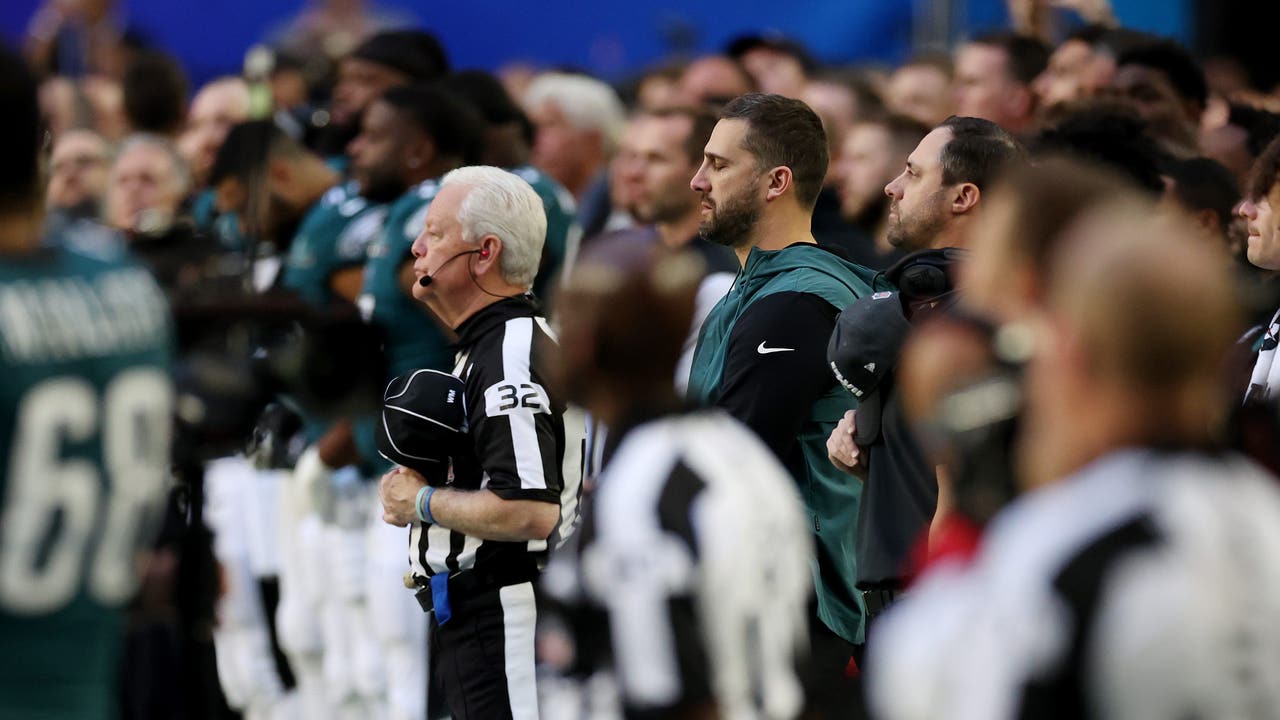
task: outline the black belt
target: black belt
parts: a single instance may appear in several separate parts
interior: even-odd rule
[[[862,591],[862,595],[868,618],[876,616],[902,596],[903,591],[894,589],[871,589]]]
[[[448,575],[448,592],[452,607],[455,612],[469,601],[483,594],[500,588],[532,581],[538,577],[539,571],[536,561],[530,558],[527,562],[514,562],[500,563],[497,567],[477,568],[461,571]],[[425,612],[430,613],[434,611],[434,603],[432,591],[429,585],[429,578],[415,575],[414,582],[419,588],[415,593],[415,597]]]

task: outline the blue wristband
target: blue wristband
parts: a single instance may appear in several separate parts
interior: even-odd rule
[[[435,524],[435,520],[430,511],[430,499],[436,488],[429,486],[425,486],[418,491],[415,501],[415,507],[417,516],[420,521],[426,524]]]

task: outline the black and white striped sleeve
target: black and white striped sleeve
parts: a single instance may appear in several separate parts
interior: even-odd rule
[[[532,352],[538,330],[534,318],[523,317],[508,320],[503,328],[501,346],[492,348],[483,359],[479,359],[467,380],[472,436],[484,475],[482,486],[506,500],[532,500],[559,503],[561,487],[559,438],[563,437],[562,419],[546,389],[532,369]]]

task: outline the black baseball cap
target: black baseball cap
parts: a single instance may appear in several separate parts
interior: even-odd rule
[[[383,408],[378,426],[376,441],[379,453],[392,462],[416,471],[428,478],[441,478],[447,474],[449,459],[470,452],[464,382],[451,374],[435,370],[421,369],[393,379],[385,390]]]
[[[858,399],[857,420],[854,440],[857,445],[866,446],[879,439],[880,433],[884,382],[897,362],[899,353],[911,326],[904,313],[901,301],[897,292],[879,292],[854,301],[839,315],[828,348],[828,362],[837,380]]]

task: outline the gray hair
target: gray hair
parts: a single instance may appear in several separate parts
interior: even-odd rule
[[[548,103],[554,105],[562,112],[569,123],[580,130],[594,130],[600,132],[606,153],[611,155],[615,151],[626,122],[626,111],[617,94],[610,85],[591,77],[562,73],[545,73],[533,80],[525,94],[524,103],[527,108],[536,108]]]
[[[136,147],[145,146],[155,147],[163,152],[170,161],[175,180],[178,184],[177,193],[178,197],[184,197],[192,190],[193,180],[187,163],[173,143],[165,137],[149,133],[138,133],[127,136],[122,142],[114,155],[113,162],[121,157]]]
[[[527,181],[508,171],[493,166],[471,166],[457,169],[445,174],[440,188],[457,185],[469,188],[459,207],[458,216],[464,242],[477,245],[485,236],[495,236],[502,241],[501,274],[508,283],[528,289],[532,284],[540,265],[547,227],[546,213],[542,200]]]

